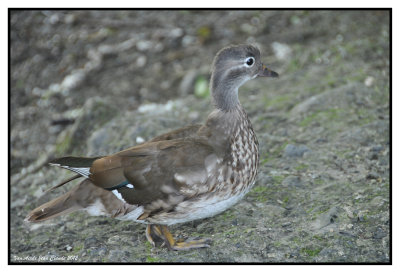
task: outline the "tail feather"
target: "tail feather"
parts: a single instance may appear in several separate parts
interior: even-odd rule
[[[91,183],[89,179],[85,179],[74,187],[68,192],[61,196],[40,206],[29,213],[25,219],[28,222],[38,222],[54,218],[55,217],[73,212],[79,210],[85,210],[91,215],[105,215],[114,217],[124,215],[130,212],[138,206],[128,204],[118,199],[113,193],[102,188],[98,187]]]
[[[79,205],[73,201],[70,197],[71,191],[59,197],[40,206],[29,213],[25,220],[25,221],[30,222],[38,222],[50,219],[60,215],[67,214],[80,209]]]
[[[66,166],[73,167],[78,167],[76,168],[83,167],[90,167],[94,161],[101,157],[61,157],[63,158],[58,158],[53,160],[49,162],[49,164]]]
[[[98,199],[98,193],[94,190],[95,186],[87,179],[78,184],[66,193],[57,198],[46,203],[31,211],[25,219],[25,221],[30,222],[38,222],[46,220],[62,215],[70,213],[77,210],[84,209],[94,202],[97,197]],[[67,183],[64,181],[55,187],[61,186],[61,185]],[[67,180],[67,182],[71,181],[75,177],[71,177],[73,178]],[[91,193],[95,193],[92,196]]]
[[[69,182],[81,177],[81,175],[79,174],[76,175],[71,177],[61,182],[55,186],[54,186],[51,188],[45,191],[45,194],[50,192],[57,188],[58,188]]]
[[[64,158],[59,158],[49,162],[50,165],[55,166],[56,166],[67,169],[76,173],[77,173],[82,176],[88,178],[90,174],[90,168],[94,161],[101,157],[84,158],[86,157],[62,157]]]

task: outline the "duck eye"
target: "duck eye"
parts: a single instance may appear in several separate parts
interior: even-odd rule
[[[253,57],[250,57],[246,58],[245,64],[249,67],[250,67],[254,64],[255,60]]]

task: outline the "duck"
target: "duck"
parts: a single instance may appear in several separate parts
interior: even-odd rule
[[[24,220],[31,223],[40,222],[76,211],[84,211],[93,216],[107,216],[121,220],[138,222],[146,225],[145,236],[154,247],[159,240],[170,250],[186,250],[210,247],[211,238],[198,238],[190,240],[176,240],[169,230],[169,226],[212,217],[230,208],[242,199],[250,190],[254,184],[259,164],[259,144],[248,115],[239,101],[238,94],[239,87],[248,81],[260,77],[279,77],[278,73],[271,70],[262,63],[260,51],[255,45],[228,45],[217,53],[212,64],[210,83],[210,89],[213,109],[203,124],[191,125],[160,135],[141,144],[110,155],[94,157],[63,157],[50,161],[50,165],[66,169],[75,173],[72,177],[51,188],[53,190],[79,178],[84,178],[68,192],[32,210]]]

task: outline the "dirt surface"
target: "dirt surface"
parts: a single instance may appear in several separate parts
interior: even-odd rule
[[[390,262],[390,183],[389,100],[390,96],[389,11],[275,11],[271,10],[223,11],[86,11],[12,11],[10,16],[11,34],[11,108],[10,261],[15,262],[51,262],[228,263],[297,263]],[[206,86],[213,57],[221,47],[239,43],[254,43],[260,48],[265,63],[280,74],[280,79],[255,79],[240,89],[240,99],[249,115],[259,139],[261,160],[256,186],[240,203],[216,217],[174,226],[172,230],[177,238],[208,237],[214,240],[210,248],[175,253],[162,247],[152,248],[145,238],[143,225],[101,217],[89,217],[84,213],[78,212],[40,224],[26,224],[23,220],[28,212],[43,202],[68,190],[72,185],[68,185],[51,194],[42,196],[44,191],[70,175],[67,171],[44,165],[49,159],[66,155],[89,156],[113,153],[180,126],[203,122],[211,108]]]

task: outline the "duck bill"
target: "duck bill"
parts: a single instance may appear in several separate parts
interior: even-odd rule
[[[279,77],[279,74],[273,71],[268,68],[263,64],[262,66],[262,70],[260,70],[260,72],[258,74],[259,77],[275,77],[273,78]]]

